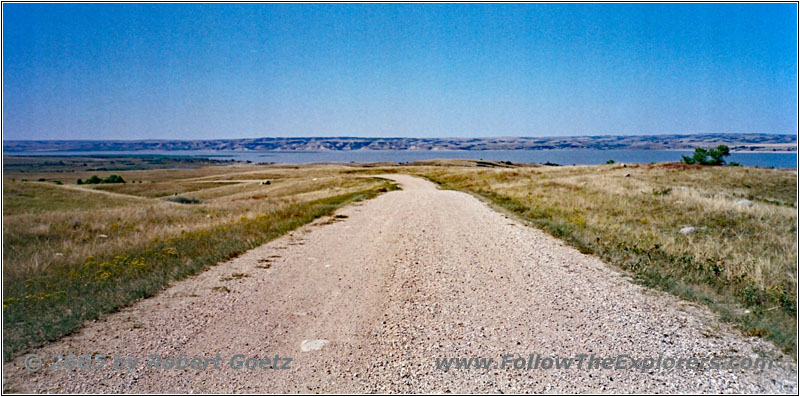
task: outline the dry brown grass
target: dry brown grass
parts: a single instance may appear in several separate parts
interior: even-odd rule
[[[796,350],[797,228],[797,171],[733,167],[676,167],[667,164],[623,166],[617,165],[517,168],[431,167],[408,168],[409,172],[427,177],[447,187],[468,191],[485,198],[513,212],[586,252],[592,252],[630,272],[640,281],[710,305],[719,311],[723,318],[738,322],[750,333],[768,335],[790,352]],[[697,233],[685,235],[678,232],[684,226],[697,227]],[[742,198],[754,201],[752,207],[736,204]]]
[[[586,252],[591,252],[631,273],[638,281],[705,304],[718,311],[723,319],[738,323],[750,334],[768,336],[789,351],[796,351],[797,228],[797,171],[761,169],[745,167],[687,167],[668,164],[549,167],[459,160],[446,162],[432,161],[404,167],[302,166],[279,167],[244,165],[208,167],[192,170],[115,171],[127,181],[145,180],[140,184],[81,186],[31,182],[12,182],[4,175],[4,286],[14,285],[59,267],[143,249],[159,242],[191,235],[203,239],[206,232],[254,220],[285,216],[307,203],[378,188],[383,182],[359,178],[358,174],[400,172],[421,175],[448,187],[470,192],[512,212]],[[160,199],[171,192],[201,200],[202,204],[176,204]],[[677,232],[682,226],[696,226],[697,233],[684,235]],[[735,204],[743,198],[755,202],[752,207]],[[60,174],[39,173],[39,177],[50,179]],[[91,171],[80,177],[110,175]],[[261,180],[269,180],[271,185],[260,185]]]
[[[369,197],[391,188],[386,181],[340,173],[345,168],[301,169],[294,167],[242,167],[220,166],[194,170],[161,171],[154,173],[155,183],[85,186],[4,180],[3,255],[4,355],[6,359],[35,344],[68,332],[85,320],[116,309],[136,299],[153,293],[169,282],[244,251],[325,214],[348,202]],[[197,204],[182,204],[165,200],[163,196],[170,187]],[[254,171],[270,174],[271,185],[262,185],[253,176]],[[127,181],[135,180],[140,171],[116,172]],[[216,182],[222,179],[241,182]],[[52,175],[44,173],[42,177],[50,179]]]
[[[209,167],[195,171],[174,170],[174,180],[157,183],[65,186],[39,182],[5,182],[4,187],[4,276],[14,278],[38,273],[57,263],[80,261],[90,256],[108,255],[128,247],[143,245],[154,239],[162,239],[191,231],[204,229],[265,213],[275,206],[312,200],[365,189],[376,185],[361,178],[336,175],[338,169],[330,167],[317,171],[273,167],[269,174],[273,183],[266,185],[258,184],[264,173],[253,179],[252,167]],[[197,205],[185,205],[154,199],[165,195],[169,186],[179,194],[200,199],[204,203]],[[251,179],[251,182],[234,183],[202,182],[195,180],[199,176],[205,179]],[[118,172],[127,180],[141,171]],[[164,180],[166,173],[160,170],[158,178]],[[102,190],[120,194],[111,195],[102,194]]]

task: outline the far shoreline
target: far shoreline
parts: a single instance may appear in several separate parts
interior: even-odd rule
[[[614,149],[545,149],[533,150],[527,149],[505,150],[363,150],[323,150],[319,151],[297,150],[268,151],[246,150],[171,150],[91,151],[3,152],[4,159],[9,160],[23,158],[62,159],[96,158],[118,159],[184,159],[188,161],[199,161],[204,160],[221,163],[237,162],[257,164],[306,164],[325,163],[354,164],[387,163],[402,164],[439,159],[498,161],[522,164],[595,165],[604,164],[611,160],[617,163],[643,164],[681,161],[681,156],[691,155],[692,150]],[[732,151],[727,161],[744,166],[787,169],[797,169],[797,151]],[[4,169],[9,164],[4,160]]]

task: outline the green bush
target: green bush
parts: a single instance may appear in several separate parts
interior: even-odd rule
[[[712,149],[696,148],[692,157],[682,156],[682,161],[684,164],[713,165],[723,165],[725,162],[724,158],[730,154],[728,146],[724,145],[720,145]]]
[[[87,179],[82,183],[87,184],[97,184],[102,183],[103,180],[98,177],[99,176],[94,175],[93,176]]]
[[[100,184],[121,183],[125,183],[124,179],[118,175],[111,175],[104,179],[100,179],[98,176],[94,175],[83,182],[79,179],[77,180],[77,184]]]
[[[111,175],[101,182],[103,183],[125,183],[125,182],[121,176],[117,175]]]

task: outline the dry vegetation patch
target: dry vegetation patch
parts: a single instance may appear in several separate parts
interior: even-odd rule
[[[639,282],[706,304],[753,336],[766,336],[788,351],[796,352],[797,286],[797,171],[736,167],[710,167],[667,164],[552,167],[465,160],[435,161],[403,166],[369,167],[339,166],[265,166],[243,165],[208,166],[190,170],[119,171],[125,180],[144,183],[90,187],[44,182],[20,182],[19,175],[4,175],[3,264],[4,286],[4,350],[6,359],[28,347],[70,331],[86,320],[158,291],[166,283],[223,260],[325,214],[350,201],[369,197],[392,188],[388,182],[359,175],[398,172],[423,176],[447,188],[463,190],[486,199],[575,246],[583,253],[592,253],[628,272]],[[194,205],[161,200],[175,193],[198,200]],[[26,173],[50,179],[64,173]],[[681,234],[680,228],[695,227],[695,233]]]
[[[343,168],[301,169],[296,167],[219,166],[190,170],[147,170],[153,183],[130,183],[89,187],[70,184],[61,185],[45,182],[23,182],[4,175],[3,260],[4,359],[8,359],[31,347],[69,332],[83,322],[155,293],[171,281],[199,271],[206,266],[235,256],[355,200],[368,198],[393,188],[384,180],[340,174]],[[144,171],[117,171],[126,181],[138,181]],[[258,180],[268,174],[273,182],[262,186]],[[39,173],[45,178],[53,178],[56,174]],[[166,200],[183,197],[188,200]]]
[[[722,318],[740,324],[747,333],[771,338],[788,351],[796,352],[797,270],[797,171],[738,167],[677,167],[671,164],[615,165],[519,168],[425,167],[410,168],[409,172],[424,176],[446,187],[471,192],[507,209],[585,252],[595,254],[631,273],[639,282],[667,290],[688,299],[706,303],[720,313]],[[697,230],[693,233],[681,234],[679,229],[692,226]]]

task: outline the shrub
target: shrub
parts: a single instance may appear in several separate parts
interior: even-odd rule
[[[125,182],[121,176],[117,175],[110,175],[110,176],[103,180],[102,183],[125,183]]]
[[[196,198],[189,198],[182,196],[174,196],[166,198],[164,200],[181,204],[198,204],[202,203],[202,201]]]
[[[97,184],[102,183],[102,179],[95,175],[94,175],[83,182],[85,184]]]
[[[100,179],[98,176],[94,175],[83,182],[79,178],[77,182],[79,184],[100,184],[121,183],[125,183],[124,179],[118,175],[111,175],[104,179]]]
[[[684,164],[715,165],[720,165],[725,164],[724,157],[730,155],[728,146],[724,145],[720,145],[712,149],[696,148],[692,157],[682,156],[682,161]]]

